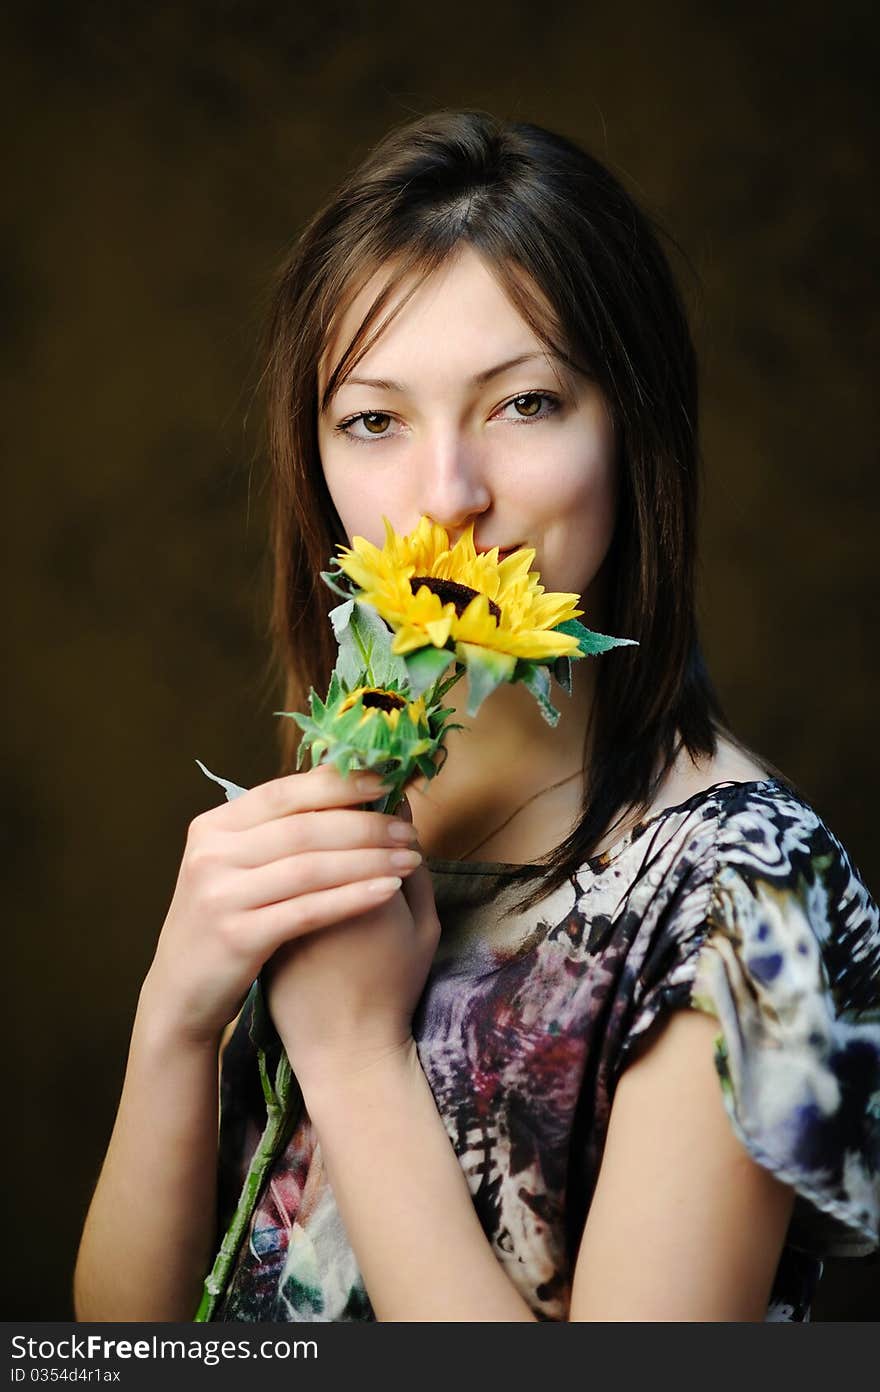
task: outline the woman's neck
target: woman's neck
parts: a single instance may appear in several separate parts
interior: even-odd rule
[[[550,697],[560,716],[556,726],[551,726],[542,715],[536,698],[521,682],[502,684],[485,700],[474,718],[467,715],[467,679],[466,675],[443,697],[443,704],[455,711],[448,719],[465,727],[451,733],[448,739],[448,754],[443,775],[453,771],[477,780],[502,778],[506,783],[532,777],[548,781],[583,764],[585,734],[595,696],[596,666],[589,658],[572,662],[572,695],[552,680]]]
[[[550,695],[561,716],[555,728],[544,720],[534,696],[520,683],[497,688],[473,717],[466,716],[466,676],[444,698],[444,705],[454,708],[452,719],[466,728],[449,733],[448,754],[440,776],[430,780],[420,777],[408,785],[407,792],[422,847],[427,855],[455,859],[468,855],[477,844],[487,847],[478,854],[487,859],[532,862],[566,836],[583,800],[584,735],[591,710],[595,683],[595,667],[588,659],[572,663],[572,696],[554,685]]]

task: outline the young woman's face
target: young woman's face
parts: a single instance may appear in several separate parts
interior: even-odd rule
[[[355,367],[318,422],[319,451],[328,489],[349,539],[359,534],[381,548],[385,540],[383,513],[399,535],[414,530],[422,513],[447,530],[452,545],[473,521],[477,550],[532,545],[544,589],[581,594],[586,603],[585,623],[590,624],[589,587],[599,571],[614,533],[617,477],[613,430],[604,397],[594,383],[554,362],[477,254],[468,247],[422,284],[404,308]],[[347,308],[319,366],[319,395],[382,282],[374,277]]]

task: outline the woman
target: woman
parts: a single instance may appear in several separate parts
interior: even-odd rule
[[[357,533],[381,546],[384,514],[404,533],[423,516],[482,550],[532,545],[545,589],[580,593],[587,626],[639,642],[578,664],[555,729],[521,685],[501,686],[469,721],[460,684],[446,697],[458,720],[441,778],[412,781],[402,818],[369,810],[381,788],[352,786],[326,766],[294,774],[297,728],[283,721],[282,776],[193,821],[177,887],[139,1003],[119,1115],[82,1238],[74,1285],[78,1319],[190,1319],[266,1118],[250,1029],[256,975],[303,1096],[295,1133],[274,1166],[214,1317],[229,1320],[805,1320],[826,1254],[862,1255],[878,1247],[878,1139],[868,1111],[880,1088],[880,926],[877,906],[837,838],[778,770],[743,746],[729,730],[702,660],[695,614],[698,429],[696,364],[685,312],[654,228],[608,171],[568,140],[529,124],[506,124],[480,112],[440,111],[388,134],[307,226],[279,276],[267,325],[268,439],[273,470],[274,634],[290,711],[327,685],[336,650],[318,571]],[[396,866],[395,826],[427,859]],[[122,1260],[109,1234],[123,1203],[130,1224]],[[222,1036],[219,1190],[216,1186],[217,1048]]]

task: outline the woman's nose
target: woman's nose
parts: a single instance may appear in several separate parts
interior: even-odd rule
[[[486,476],[484,459],[478,446],[455,435],[447,435],[427,443],[420,469],[419,499],[421,504],[421,512],[449,530],[458,529],[475,513],[484,511],[491,504],[491,493]]]

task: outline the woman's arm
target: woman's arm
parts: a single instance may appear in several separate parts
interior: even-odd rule
[[[570,1314],[571,1321],[763,1321],[796,1193],[751,1157],[735,1134],[725,1108],[713,1056],[713,1040],[720,1030],[717,1020],[698,1010],[682,1009],[672,1013],[623,1072],[616,1087],[599,1177],[588,1213],[574,1276]]]
[[[191,1321],[197,1308],[203,1281],[214,1255],[218,1119],[218,1044],[187,1042],[164,1024],[161,1001],[153,996],[149,974],[141,988],[117,1118],[82,1233],[73,1279],[74,1315],[80,1321]]]
[[[338,1076],[304,1099],[315,1128],[335,1199],[378,1321],[534,1321],[535,1317],[506,1274],[480,1225],[465,1177],[439,1113],[412,1040],[407,1048],[344,1078]]]

